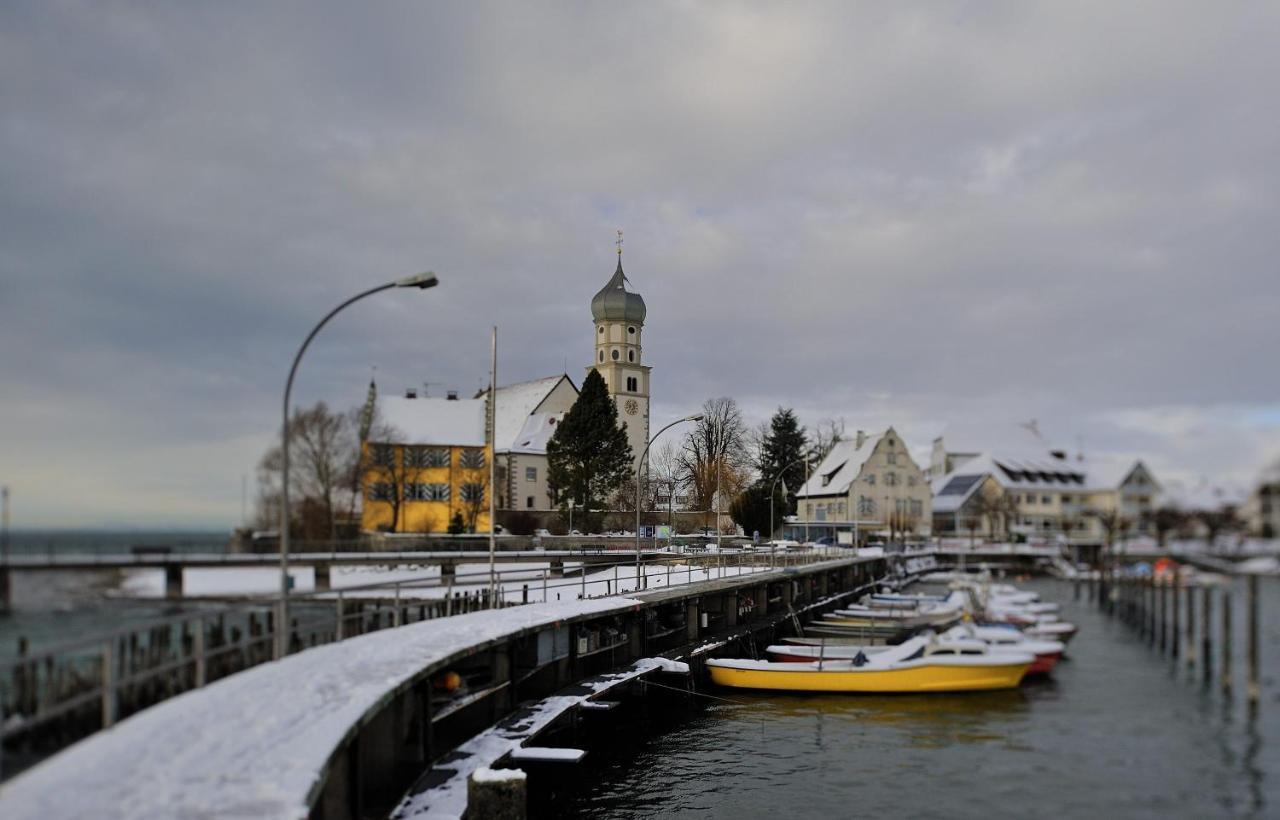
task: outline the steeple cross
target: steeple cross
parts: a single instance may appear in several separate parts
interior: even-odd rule
[[[622,254],[623,236],[623,232],[620,228],[617,231],[617,240],[616,238],[617,252],[620,258]]]

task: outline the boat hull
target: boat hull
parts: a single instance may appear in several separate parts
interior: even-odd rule
[[[922,665],[914,668],[894,670],[816,670],[745,669],[707,665],[712,681],[718,685],[733,688],[784,691],[868,693],[914,693],[979,691],[1017,688],[1029,666],[1025,664],[962,666]]]

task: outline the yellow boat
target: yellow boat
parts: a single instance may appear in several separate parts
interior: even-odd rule
[[[706,662],[712,682],[718,685],[735,688],[816,692],[895,693],[952,692],[1016,688],[1036,658],[1030,653],[989,649],[984,646],[963,647],[949,646],[930,637],[917,637],[898,645],[851,660],[798,663],[779,663],[742,659],[716,659]]]

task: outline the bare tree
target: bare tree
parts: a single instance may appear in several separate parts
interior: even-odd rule
[[[740,411],[733,399],[723,397],[705,401],[702,409],[703,417],[685,439],[683,446],[676,458],[680,480],[692,491],[694,508],[701,510],[711,510],[716,501],[716,489],[720,490],[720,499],[734,498],[743,489],[750,474],[751,456],[746,444],[745,430]]]
[[[814,462],[818,463],[828,455],[835,445],[845,439],[845,423],[843,419],[829,419],[820,420],[814,427],[811,436],[811,451],[814,455]]]
[[[465,522],[469,532],[475,533],[479,517],[488,508],[489,472],[484,450],[475,450],[463,454],[461,471],[460,498]]]
[[[296,512],[302,517],[290,522],[291,531],[297,529],[303,538],[336,538],[339,507],[350,507],[351,475],[358,460],[357,444],[350,414],[331,412],[325,403],[320,402],[309,408],[295,410],[289,422],[290,452],[290,488],[297,496]],[[280,445],[274,445],[259,462],[259,519],[270,526],[278,525],[283,456]]]
[[[407,495],[418,486],[424,469],[421,463],[408,452],[406,448],[395,443],[404,440],[405,436],[396,428],[381,422],[375,422],[370,429],[368,439],[362,448],[360,473],[364,476],[366,496],[366,503],[387,503],[391,510],[390,532],[399,532],[402,525],[402,513]]]

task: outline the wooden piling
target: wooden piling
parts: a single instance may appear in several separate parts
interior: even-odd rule
[[[1197,654],[1197,644],[1195,585],[1188,585],[1186,592],[1186,609],[1187,619],[1185,656],[1188,668],[1195,665]]]
[[[1147,581],[1148,590],[1147,591],[1148,604],[1147,623],[1147,633],[1148,645],[1155,647],[1157,635],[1157,589],[1154,574]]]
[[[1212,588],[1207,585],[1202,588],[1202,628],[1201,661],[1203,682],[1206,687],[1210,684],[1212,676]]]
[[[1220,664],[1221,668],[1221,688],[1223,693],[1229,696],[1232,690],[1232,592],[1230,587],[1224,587],[1222,595],[1222,623]]]
[[[1181,638],[1181,623],[1180,612],[1181,586],[1177,572],[1175,571],[1171,584],[1172,619],[1170,649],[1171,658],[1175,661],[1179,658]]]
[[[1259,642],[1258,619],[1258,575],[1250,575],[1248,579],[1247,596],[1247,605],[1248,609],[1247,636],[1248,668],[1247,697],[1250,704],[1255,707],[1260,697],[1259,674]]]

